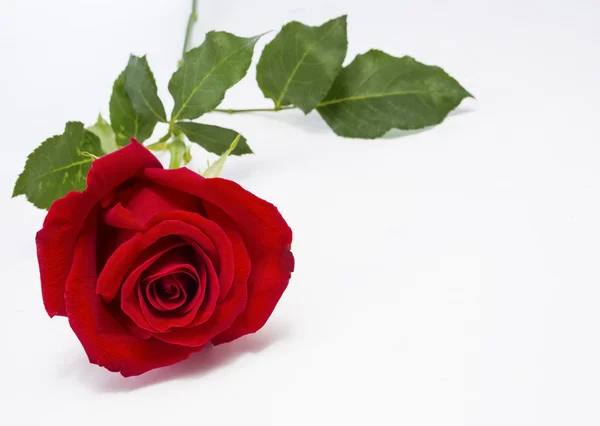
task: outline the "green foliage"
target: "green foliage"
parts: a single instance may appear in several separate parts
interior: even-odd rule
[[[13,196],[26,195],[27,199],[37,207],[45,209],[49,208],[53,201],[64,196],[70,191],[80,191],[85,189],[86,176],[95,157],[103,156],[99,138],[91,132],[84,129],[84,125],[79,122],[70,122],[66,124],[64,133],[50,138],[45,141],[29,155],[23,171],[20,175],[14,187]]]
[[[173,142],[168,145],[168,149],[171,157],[170,164],[171,169],[180,167],[182,162],[184,161],[185,151],[186,153],[187,148],[184,142],[180,137],[176,137]]]
[[[198,47],[186,53],[180,67],[173,75],[169,83],[169,90],[174,99],[175,103],[172,115],[173,120],[184,119],[194,119],[218,106],[222,100],[227,90],[244,77],[251,63],[254,47],[260,36],[248,38],[242,38],[226,32],[216,32],[212,31],[207,34],[204,42]]]
[[[234,109],[217,109],[228,90],[245,76],[251,63],[255,46],[260,36],[245,38],[225,32],[209,32],[201,45],[184,54],[167,87],[175,102],[170,119],[159,97],[156,83],[146,57],[131,56],[125,69],[115,81],[110,99],[110,125],[100,116],[95,124],[86,131],[82,123],[68,122],[64,134],[47,139],[29,155],[26,164],[15,185],[13,196],[24,194],[36,207],[47,208],[70,190],[84,190],[86,175],[94,159],[127,144],[132,137],[143,143],[152,136],[157,123],[165,123],[168,127],[166,134],[147,146],[154,151],[167,151],[171,154],[170,167],[177,168],[191,161],[190,141],[210,152],[221,156],[203,174],[208,177],[218,176],[228,155],[240,155],[253,153],[245,138],[236,131],[212,125],[188,121],[213,111],[235,113],[258,111],[275,111],[297,108],[306,114],[315,109],[338,136],[370,139],[380,137],[391,129],[417,129],[441,123],[470,93],[440,67],[424,65],[407,56],[399,58],[378,50],[371,50],[358,56],[347,66],[343,67],[348,45],[346,15],[317,26],[310,26],[297,22],[290,22],[265,46],[257,66],[257,82],[265,97],[274,101],[274,108]],[[195,17],[193,10],[186,31],[185,52]]]
[[[241,135],[238,134],[231,143],[229,147],[220,157],[207,167],[207,168],[201,175],[206,178],[210,178],[219,177],[221,173],[227,158],[235,149],[241,138]]]
[[[397,58],[378,50],[371,50],[364,54],[358,55],[352,63],[343,69],[336,79],[326,97],[319,104],[318,111],[335,133],[341,136],[357,138],[378,138],[393,128],[404,129],[417,129],[438,124],[466,97],[472,96],[460,84],[439,67],[425,65],[408,56]]]
[[[331,20],[320,26],[311,27],[295,21],[286,24],[273,40],[265,47],[257,67],[257,82],[266,97],[274,100],[276,110],[285,105],[295,105],[306,114],[316,107],[319,102],[325,95],[341,69],[347,50],[346,15],[335,19]]]
[[[125,90],[126,74],[124,70],[119,76],[114,83],[109,105],[110,109],[110,117],[111,125],[115,133],[116,141],[119,146],[123,146],[129,143],[130,138],[134,138],[140,142],[143,142],[151,136],[155,127],[157,120],[153,117],[146,119],[134,109],[128,94]]]
[[[135,111],[147,120],[155,119],[160,122],[167,122],[165,111],[162,103],[157,93],[157,89],[155,81],[145,56],[139,57],[131,55],[125,71],[126,75],[125,90],[131,99],[132,105]]]
[[[93,133],[99,138],[103,152],[108,153],[112,152],[118,149],[114,132],[110,124],[104,120],[102,116],[98,114],[97,122],[92,126],[87,129]]]
[[[220,155],[229,149],[231,142],[238,134],[236,131],[212,125],[190,122],[176,122],[176,128],[182,131],[190,141],[195,143],[201,146],[208,151]],[[239,141],[237,142],[236,147],[231,153],[233,155],[251,154],[252,152],[244,137],[240,135]]]

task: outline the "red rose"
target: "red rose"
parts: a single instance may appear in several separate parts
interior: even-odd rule
[[[235,183],[224,179],[206,179],[187,169],[164,170],[155,157],[139,143],[133,141],[128,146],[95,161],[87,177],[87,189],[81,193],[72,192],[52,205],[36,239],[44,304],[48,314],[66,316],[92,362],[127,376],[137,375],[152,369],[181,361],[210,342],[220,344],[257,331],[266,323],[287,285],[295,262],[290,251],[292,232],[275,207],[245,190]]]

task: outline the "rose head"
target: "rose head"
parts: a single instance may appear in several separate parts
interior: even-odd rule
[[[275,207],[245,190],[235,183],[224,179],[206,179],[187,169],[164,170],[158,160],[145,148],[133,140],[129,145],[94,162],[87,178],[87,189],[82,192],[72,192],[54,202],[36,238],[44,304],[48,314],[65,316],[82,344],[91,362],[126,376],[138,375],[152,369],[181,361],[210,342],[220,344],[257,331],[266,323],[287,285],[295,262],[290,251],[292,232]]]

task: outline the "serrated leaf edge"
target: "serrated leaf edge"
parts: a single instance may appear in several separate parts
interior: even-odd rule
[[[211,68],[211,69],[201,80],[194,88],[186,99],[182,104],[177,113],[173,115],[172,121],[177,120],[181,114],[185,109],[195,94],[199,89],[206,79],[212,75],[224,62],[237,54],[241,51],[246,48],[250,45],[254,45],[258,39],[264,35],[264,33],[254,37],[246,38],[248,42],[231,54],[225,57],[218,63]],[[186,53],[186,56],[197,49],[198,49],[202,46],[199,46],[191,50]],[[209,34],[216,33],[216,31],[212,31],[207,34],[207,39]],[[230,33],[226,34],[234,35]],[[185,63],[185,56],[184,61]]]

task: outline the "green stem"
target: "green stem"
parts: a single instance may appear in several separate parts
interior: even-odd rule
[[[169,131],[169,132],[159,139],[157,143],[165,142],[169,139],[171,135],[171,131]]]
[[[231,114],[239,113],[256,112],[277,112],[283,110],[292,109],[297,108],[294,106],[284,106],[277,108],[266,108],[244,109],[214,109],[209,112],[217,112]]]
[[[173,140],[168,146],[171,155],[169,169],[175,169],[181,167],[184,160],[184,154],[186,150],[186,146],[184,141],[181,135],[176,135]]]
[[[146,148],[153,151],[165,151],[169,149],[168,146],[169,144],[166,142],[157,142],[147,146]]]
[[[182,61],[183,57],[187,51],[193,27],[198,18],[196,10],[197,8],[197,0],[192,0],[192,9],[187,23],[185,36],[182,54]]]
[[[163,151],[168,149],[168,145],[167,143],[168,139],[172,136],[170,131],[162,137],[156,142],[145,147],[149,149],[149,150],[158,151]]]

